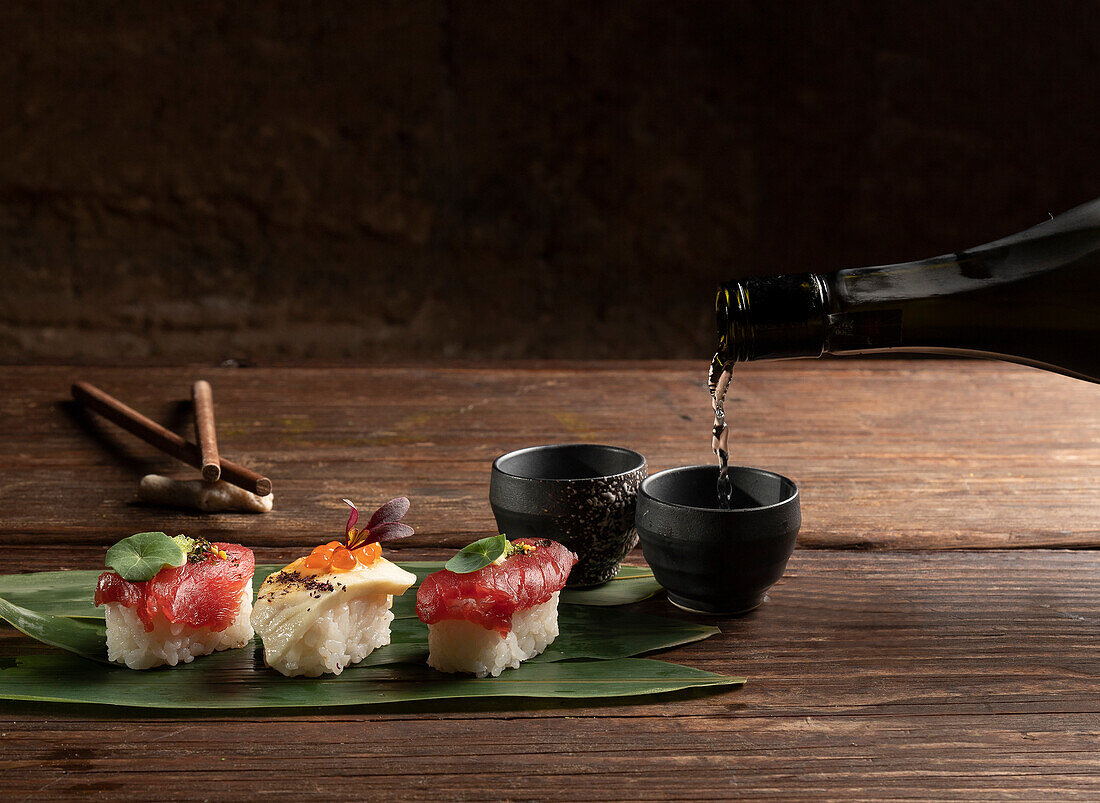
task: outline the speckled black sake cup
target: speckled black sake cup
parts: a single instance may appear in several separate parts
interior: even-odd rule
[[[590,444],[561,444],[529,447],[505,454],[494,461],[491,474],[490,501],[499,531],[511,538],[524,537],[548,538],[560,542],[578,555],[579,560],[570,573],[568,587],[597,586],[615,576],[626,553],[637,544],[637,535],[634,525],[638,486],[647,475],[647,464],[642,454],[620,447]]]
[[[639,490],[636,521],[645,558],[673,604],[691,612],[718,615],[734,615],[751,611],[763,602],[767,590],[781,577],[794,548],[801,521],[799,491],[794,481],[769,471],[746,467],[731,467],[729,473],[734,489],[732,509],[718,508],[716,485],[719,469],[714,465],[675,468],[655,474],[643,482]]]

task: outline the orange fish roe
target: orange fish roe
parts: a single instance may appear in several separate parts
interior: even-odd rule
[[[333,553],[330,565],[334,571],[347,571],[355,568],[357,564],[355,556],[345,547],[338,547]]]
[[[382,557],[382,549],[380,543],[376,542],[351,550],[351,554],[355,556],[356,560],[364,565],[369,566]]]
[[[316,547],[307,558],[301,559],[301,568],[315,574],[336,573],[353,570],[358,566],[369,566],[381,557],[381,546],[375,542],[349,551],[343,544],[333,541]]]

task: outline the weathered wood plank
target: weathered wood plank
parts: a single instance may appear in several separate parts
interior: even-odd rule
[[[125,533],[152,525],[230,535],[253,544],[302,545],[339,525],[340,498],[382,499],[403,492],[415,501],[409,519],[419,532],[409,546],[460,545],[495,530],[487,500],[488,470],[492,457],[514,448],[542,442],[603,441],[633,447],[647,456],[652,470],[709,461],[704,365],[649,363],[618,368],[600,364],[545,364],[486,367],[399,368],[142,368],[0,367],[0,440],[5,469],[0,485],[0,536],[5,544],[30,544],[46,537],[56,543],[105,545]],[[779,470],[801,483],[804,510],[803,546],[946,549],[1100,545],[1100,386],[1024,368],[971,361],[811,361],[740,368],[727,406],[735,428],[734,461]],[[197,516],[135,506],[136,481],[146,470],[193,474],[107,423],[87,419],[65,401],[71,381],[85,378],[185,434],[191,427],[184,404],[191,379],[208,377],[217,392],[219,441],[226,456],[262,471],[276,483],[276,513],[270,516]]]
[[[661,719],[582,722],[556,719],[493,722],[492,727],[472,728],[464,721],[402,723],[400,728],[372,722],[292,723],[221,723],[219,751],[211,750],[205,732],[183,721],[125,730],[110,722],[97,731],[49,727],[39,744],[28,744],[28,758],[6,791],[13,795],[48,799],[73,794],[140,800],[149,793],[133,770],[135,752],[158,771],[157,786],[171,796],[221,799],[315,795],[341,799],[497,799],[508,797],[614,800],[714,799],[750,795],[787,799],[804,796],[909,798],[950,797],[1033,799],[1059,795],[1088,800],[1100,792],[1100,760],[1093,745],[1100,734],[1085,717],[1047,716],[1038,722],[1015,716],[991,724],[987,718],[962,718],[954,722],[904,716],[885,724],[873,718],[816,718],[806,721],[701,718],[662,725]],[[641,726],[644,743],[624,743],[623,732]],[[14,729],[5,738],[22,740],[25,735]],[[113,752],[103,748],[106,739],[119,747]]]
[[[744,689],[578,708],[547,702],[482,704],[473,714],[448,703],[295,716],[207,716],[0,703],[0,785],[6,797],[143,799],[151,790],[220,800],[247,796],[404,799],[765,797],[1043,799],[1100,797],[1100,555],[1100,439],[1097,386],[1006,365],[949,361],[835,362],[748,366],[739,372],[729,406],[741,462],[777,469],[799,481],[804,495],[803,547],[858,547],[876,551],[798,550],[768,603],[748,617],[720,621],[722,636],[666,653],[670,660],[751,677]],[[663,363],[615,367],[585,364],[444,367],[423,374],[397,367],[228,369],[0,367],[0,539],[4,572],[100,566],[105,545],[141,528],[189,531],[254,545],[261,560],[287,560],[343,527],[340,497],[375,500],[406,492],[417,537],[398,551],[408,559],[433,558],[494,528],[486,497],[489,462],[498,453],[531,443],[576,440],[616,442],[646,453],[653,470],[706,460],[707,403],[700,366]],[[202,377],[215,384],[221,451],[273,477],[277,500],[272,516],[207,516],[136,506],[136,478],[149,469],[189,474],[130,437],[63,404],[73,379],[88,379],[185,434],[191,425],[183,405],[191,380]],[[0,629],[0,657],[35,647],[9,629]],[[1074,546],[1078,551],[1015,549],[1042,545]],[[668,615],[679,615],[660,599],[645,604]]]
[[[721,621],[723,635],[666,653],[668,658],[704,668],[747,673],[751,681],[740,691],[592,707],[490,704],[477,713],[462,713],[444,704],[316,715],[249,717],[126,712],[104,709],[7,704],[0,706],[5,792],[47,798],[74,795],[138,799],[146,795],[147,768],[156,768],[158,789],[186,784],[187,795],[225,799],[261,793],[286,796],[308,792],[331,798],[443,798],[542,797],[616,799],[712,798],[729,796],[882,798],[975,797],[986,799],[1096,798],[1100,787],[1100,553],[1084,551],[865,552],[797,551],[787,574],[761,609],[746,617]],[[17,637],[4,630],[0,657],[17,646]],[[648,605],[674,616],[668,604],[657,599]]]

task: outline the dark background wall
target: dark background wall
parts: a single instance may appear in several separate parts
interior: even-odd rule
[[[731,276],[900,261],[950,251],[1010,233],[1100,194],[1100,4],[1093,2],[758,2],[478,3],[415,0],[387,3],[44,3],[0,3],[0,360],[255,359],[315,358],[369,360],[421,357],[707,357],[712,346],[711,304],[715,283]]]

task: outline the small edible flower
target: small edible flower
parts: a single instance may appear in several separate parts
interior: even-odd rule
[[[303,568],[320,573],[349,571],[360,565],[369,566],[381,557],[381,542],[407,537],[413,534],[413,528],[400,522],[412,505],[406,497],[397,497],[389,501],[374,512],[366,526],[360,529],[355,526],[359,516],[357,508],[349,499],[342,500],[352,508],[345,530],[345,540],[343,544],[337,541],[332,541],[317,547],[303,561]]]

